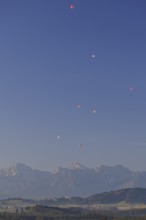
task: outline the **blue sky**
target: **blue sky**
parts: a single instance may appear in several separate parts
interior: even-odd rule
[[[111,165],[122,164],[134,170],[146,170],[146,163],[145,159],[146,151],[146,64],[146,0],[140,0],[20,0],[0,0],[0,7],[0,132],[0,167],[5,167],[20,162],[42,170],[52,170],[59,166],[66,166],[75,161],[90,167],[94,167],[100,164]],[[75,9],[69,8],[72,3]]]

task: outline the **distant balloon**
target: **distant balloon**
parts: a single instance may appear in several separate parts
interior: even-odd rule
[[[82,149],[83,148],[83,144],[80,144],[80,148]]]
[[[94,58],[97,56],[94,54],[93,53],[91,57]]]
[[[80,109],[81,107],[81,105],[79,104],[77,104],[77,109]]]
[[[131,87],[129,88],[130,92],[133,92],[135,90],[133,89],[135,88]]]
[[[69,8],[73,10],[75,7],[72,3],[70,6],[71,7]]]
[[[94,115],[96,113],[96,109],[93,109],[92,113],[93,111]]]
[[[61,143],[63,141],[61,136],[59,134],[57,137],[58,142]]]

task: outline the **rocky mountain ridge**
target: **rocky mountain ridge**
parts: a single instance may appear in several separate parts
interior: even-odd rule
[[[136,172],[132,171],[125,167],[121,165],[117,165],[112,167],[102,165],[98,167],[94,168],[89,168],[76,162],[65,168],[61,167],[55,172],[43,171],[33,169],[23,164],[19,163],[6,169],[6,168],[0,169],[0,193],[6,195],[6,194],[12,197],[33,198],[48,198],[52,197],[73,196],[81,196],[86,197],[95,194],[113,190],[128,188],[141,187],[146,188],[146,171],[140,172]]]

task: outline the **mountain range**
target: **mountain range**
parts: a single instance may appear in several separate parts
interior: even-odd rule
[[[103,165],[95,168],[90,168],[86,167],[76,162],[65,168],[60,167],[54,172],[36,170],[29,167],[23,164],[19,163],[15,165],[8,168],[4,168],[0,169],[0,199],[12,198],[17,197],[38,199],[60,197],[70,197],[77,196],[88,197],[91,195],[104,192],[109,191],[128,188],[132,188],[139,187],[146,188],[146,171],[140,172],[136,172],[132,171],[125,167],[121,165],[117,165],[112,167]]]

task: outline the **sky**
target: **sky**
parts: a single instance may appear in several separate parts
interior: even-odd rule
[[[146,82],[146,0],[12,0],[0,0],[0,7],[0,167],[6,167],[20,162],[40,170],[53,170],[60,166],[65,167],[76,161],[88,167],[95,167],[101,164],[111,166],[121,164],[133,170],[146,170]]]

